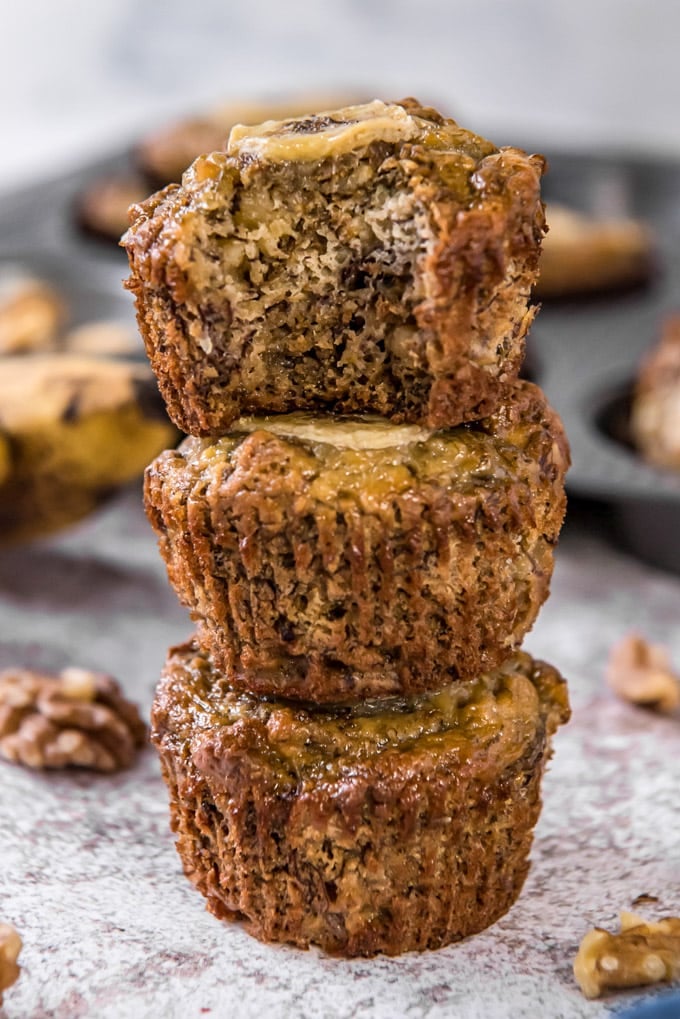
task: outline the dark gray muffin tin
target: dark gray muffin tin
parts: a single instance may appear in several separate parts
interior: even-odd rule
[[[563,418],[572,448],[573,465],[567,480],[571,496],[603,502],[611,516],[612,528],[635,553],[664,568],[680,572],[680,475],[646,466],[627,440],[627,400],[640,357],[657,339],[664,316],[680,309],[680,166],[674,162],[622,156],[547,153],[550,168],[544,184],[545,197],[597,215],[637,216],[650,224],[656,240],[655,268],[648,284],[623,291],[545,303],[532,330],[529,347],[531,372]],[[100,177],[130,170],[129,156],[119,155],[0,198],[0,264],[9,263],[54,281],[73,309],[72,325],[98,318],[133,322],[132,302],[121,286],[127,271],[125,256],[113,243],[88,237],[79,229],[74,212],[75,201],[86,185]]]
[[[596,215],[621,215],[638,217],[650,225],[655,239],[654,267],[648,284],[586,298],[545,302],[533,329],[530,343],[538,364],[537,379],[563,418],[572,449],[573,465],[567,478],[570,495],[602,501],[610,514],[612,531],[629,549],[656,566],[680,572],[680,474],[646,465],[633,447],[628,434],[628,412],[632,386],[642,355],[657,341],[664,317],[680,310],[680,164],[622,157],[558,155],[549,158],[550,169],[545,182],[546,201],[556,200]]]
[[[88,184],[100,177],[129,172],[129,160],[124,156],[111,158],[17,191],[0,195],[0,273],[10,267],[50,280],[65,297],[71,312],[69,325],[76,326],[88,321],[109,320],[134,324],[133,299],[123,290],[122,282],[127,274],[127,263],[124,253],[112,242],[89,237],[79,227],[76,221],[75,204],[79,195]]]

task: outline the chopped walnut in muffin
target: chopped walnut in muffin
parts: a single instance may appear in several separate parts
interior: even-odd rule
[[[3,1003],[3,992],[13,985],[17,980],[20,974],[20,969],[17,960],[22,947],[22,941],[16,929],[11,924],[0,923],[0,1008]]]
[[[609,686],[621,697],[633,703],[667,713],[675,711],[680,705],[680,679],[673,670],[666,650],[662,647],[650,644],[637,634],[629,634],[612,649],[607,668],[606,676]]]
[[[586,998],[596,998],[606,991],[646,985],[672,980],[680,976],[680,918],[670,917],[650,924],[634,913],[623,912],[620,917],[621,931],[617,935],[596,927],[587,933],[583,939],[574,962],[575,978]]]
[[[147,729],[135,705],[125,699],[116,681],[107,675],[78,668],[69,668],[54,676],[14,667],[0,673],[0,755],[10,761],[38,769],[77,766],[108,772],[131,766],[137,749],[145,743]]]

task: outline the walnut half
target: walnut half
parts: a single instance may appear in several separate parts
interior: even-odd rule
[[[680,918],[666,918],[654,923],[648,923],[636,914],[624,912],[620,915],[621,932],[615,935],[599,927],[589,931],[583,939],[574,962],[574,977],[587,998],[598,998],[605,991],[646,985],[672,980],[680,976]]]
[[[0,923],[0,1008],[3,1002],[3,992],[16,982],[20,974],[20,969],[17,960],[22,947],[22,941],[16,929],[11,924]]]
[[[608,663],[606,676],[608,684],[619,696],[633,703],[667,713],[672,712],[680,706],[680,680],[673,670],[667,653],[663,647],[650,644],[637,634],[629,634],[612,649]]]
[[[128,767],[132,763],[137,749],[145,743],[147,729],[135,705],[125,699],[116,681],[107,675],[76,668],[69,668],[54,676],[13,667],[0,673],[0,755],[10,761],[38,769],[77,766],[108,772]]]

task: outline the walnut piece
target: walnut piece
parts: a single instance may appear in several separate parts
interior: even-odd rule
[[[3,1002],[3,992],[16,982],[20,974],[20,968],[16,961],[22,948],[22,941],[16,929],[11,924],[0,923],[0,1008]]]
[[[611,650],[606,676],[609,686],[620,696],[628,701],[666,713],[670,713],[680,706],[680,678],[673,672],[668,655],[664,648],[650,644],[637,634],[629,634]]]
[[[651,924],[634,913],[622,912],[620,917],[621,931],[616,935],[599,927],[588,932],[583,939],[574,962],[574,977],[587,998],[598,998],[604,991],[652,984],[672,980],[680,976],[680,918],[670,917]]]
[[[125,699],[116,681],[109,676],[77,668],[68,668],[54,676],[14,667],[0,673],[0,755],[10,761],[38,769],[77,766],[108,772],[128,767],[132,763],[136,750],[146,741],[146,727],[135,705]]]

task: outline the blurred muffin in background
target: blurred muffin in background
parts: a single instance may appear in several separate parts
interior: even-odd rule
[[[680,312],[670,316],[664,321],[659,341],[647,354],[641,364],[633,395],[631,414],[631,434],[634,442],[646,460],[656,465],[680,470]]]
[[[118,242],[128,225],[128,210],[131,205],[141,202],[148,196],[153,188],[138,175],[108,176],[94,179],[77,198],[75,204],[75,215],[79,227],[87,233],[105,240]]]
[[[117,488],[139,477],[150,459],[177,440],[178,433],[169,421],[150,369],[142,363],[63,353],[42,353],[29,356],[0,358],[0,545],[45,535],[75,522],[99,507]]]
[[[653,238],[648,226],[635,219],[607,219],[590,216],[554,202],[548,202],[546,208],[547,234],[543,241],[540,263],[540,276],[533,293],[539,299],[579,296],[631,286],[649,280],[653,267]]]
[[[143,356],[141,342],[132,322],[96,320],[72,326],[80,310],[54,282],[12,263],[0,272],[0,545],[37,538],[71,524],[98,508],[121,486],[139,477],[149,460],[177,441],[178,433],[168,419],[152,373]]]
[[[0,355],[19,354],[54,349],[57,337],[63,327],[67,317],[66,303],[54,287],[45,280],[26,274],[20,269],[11,267],[0,274]]]
[[[34,275],[21,266],[10,265],[0,271],[0,356],[19,355],[53,352],[86,354],[90,356],[143,358],[143,349],[135,324],[109,319],[87,320],[76,325],[78,310],[55,283],[38,275]]]
[[[138,334],[133,325],[127,325],[118,321],[104,320],[87,321],[71,330],[63,337],[63,347],[66,352],[106,358],[118,358],[123,357],[143,360],[143,351]]]

